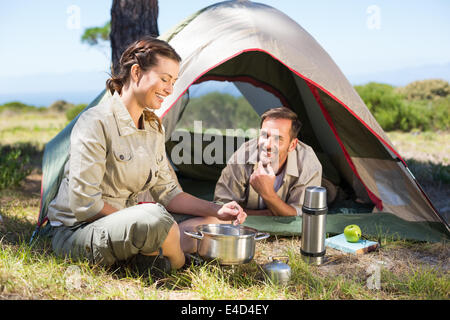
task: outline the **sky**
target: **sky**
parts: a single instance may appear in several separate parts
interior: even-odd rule
[[[262,0],[254,1],[272,6],[288,15],[310,33],[329,54],[353,84],[370,80],[402,85],[412,77],[425,78],[436,75],[450,81],[450,18],[450,0],[369,0],[318,0],[314,1],[296,0]],[[43,94],[53,92],[95,92],[102,89],[108,75],[110,60],[110,50],[107,46],[102,49],[82,44],[80,40],[85,28],[104,25],[110,18],[111,0],[17,0],[13,1],[0,1],[0,100],[24,97],[28,94]],[[159,0],[159,14],[158,23],[161,35],[189,15],[218,1],[204,0]]]

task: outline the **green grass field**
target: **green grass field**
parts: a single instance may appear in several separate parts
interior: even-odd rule
[[[228,299],[236,300],[257,299],[449,299],[450,287],[449,263],[450,251],[448,243],[437,243],[433,244],[382,238],[380,250],[360,256],[353,256],[331,249],[327,249],[327,262],[320,267],[310,266],[303,262],[299,253],[300,239],[293,237],[273,237],[257,243],[255,259],[247,265],[231,267],[220,267],[212,263],[176,272],[164,279],[157,281],[135,277],[128,273],[59,258],[52,254],[50,241],[41,239],[29,247],[28,242],[35,226],[39,209],[41,169],[40,162],[44,145],[64,127],[67,121],[64,115],[51,116],[27,114],[20,116],[0,117],[0,145],[22,145],[31,155],[29,166],[31,173],[18,187],[7,188],[0,191],[0,295],[0,299]],[[427,191],[433,192],[438,208],[449,211],[449,184],[445,182],[445,173],[448,169],[450,154],[449,149],[450,133],[405,133],[393,132],[388,134],[399,152],[415,166],[415,173]],[[277,286],[265,278],[261,271],[261,265],[269,261],[269,256],[288,255],[293,277],[287,286]],[[377,265],[379,278],[379,288],[369,285]]]

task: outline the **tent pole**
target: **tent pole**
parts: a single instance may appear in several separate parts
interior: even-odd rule
[[[35,237],[39,234],[41,226],[47,222],[48,222],[48,217],[45,217],[43,221],[41,222],[38,221],[35,230],[33,232],[29,242],[30,247],[31,246]]]

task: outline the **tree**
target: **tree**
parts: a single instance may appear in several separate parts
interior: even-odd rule
[[[398,88],[398,92],[405,96],[405,98],[411,101],[418,100],[437,100],[441,98],[444,98],[450,95],[450,85],[447,81],[440,79],[425,79],[427,80],[415,81],[403,87]]]
[[[111,11],[111,21],[100,27],[87,28],[82,36],[81,41],[91,46],[101,47],[105,42],[110,41],[112,62],[112,70],[117,72],[116,67],[125,48],[131,43],[145,35],[159,36],[157,21],[159,9],[157,0],[113,0]]]
[[[111,24],[109,20],[104,26],[100,27],[93,27],[85,29],[83,36],[82,34],[81,42],[93,46],[97,45],[100,43],[105,42],[109,42],[110,32],[111,28]]]
[[[121,55],[128,45],[146,35],[150,35],[155,37],[159,36],[159,32],[157,23],[158,13],[158,0],[113,0],[111,11],[111,29],[110,36],[112,55],[112,68],[116,73],[119,60]]]
[[[85,30],[81,38],[81,42],[93,47],[94,47],[104,54],[105,56],[109,58],[110,48],[110,36],[111,24],[109,20],[104,26],[98,27],[93,27],[85,29]]]

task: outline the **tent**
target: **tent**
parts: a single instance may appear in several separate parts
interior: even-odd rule
[[[341,233],[346,224],[357,223],[367,235],[389,235],[401,238],[430,241],[440,241],[449,237],[449,226],[433,205],[389,139],[352,86],[331,58],[311,35],[285,14],[270,6],[248,1],[225,1],[207,7],[197,12],[160,37],[170,43],[182,58],[179,78],[173,92],[156,112],[162,119],[166,130],[166,145],[169,157],[179,142],[173,140],[173,135],[183,114],[189,113],[189,91],[192,86],[210,81],[226,81],[232,83],[259,115],[269,108],[283,105],[295,111],[303,124],[299,139],[315,149],[324,168],[324,176],[338,185],[345,185],[370,210],[363,212],[340,212],[327,215],[327,233]],[[42,198],[38,226],[44,224],[48,204],[56,194],[64,164],[67,159],[70,132],[77,117],[57,136],[46,145],[43,162]],[[190,164],[172,162],[184,191],[211,200],[215,184],[225,163],[207,163],[201,160]],[[245,224],[274,234],[301,235],[301,217],[249,217]],[[196,159],[212,140],[214,135],[198,132],[189,132],[192,145],[199,141],[203,148],[191,148],[192,159]],[[237,136],[225,136],[223,141],[228,142],[236,149]],[[104,90],[87,108],[95,105],[107,94]]]

